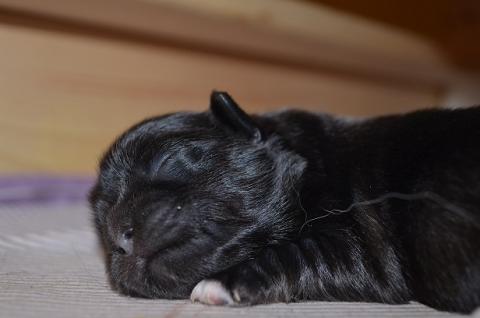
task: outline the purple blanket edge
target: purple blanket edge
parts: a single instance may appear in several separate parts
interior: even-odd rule
[[[75,203],[86,202],[88,193],[94,183],[94,179],[91,177],[71,176],[67,177],[37,176],[0,176],[0,206],[24,204],[52,204]]]

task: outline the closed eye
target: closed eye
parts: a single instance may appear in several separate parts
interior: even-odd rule
[[[160,153],[154,156],[150,163],[149,172],[150,177],[155,180],[161,179],[165,180],[181,178],[188,178],[206,166],[207,162],[203,160],[205,156],[203,150],[199,147],[183,147],[183,148],[174,153]]]

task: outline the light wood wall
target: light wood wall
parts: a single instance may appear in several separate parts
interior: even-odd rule
[[[336,13],[289,1],[277,2],[296,11],[296,25],[281,22],[288,16],[281,5],[263,8],[276,23],[266,23],[255,19],[245,24],[245,19],[258,15],[233,8],[222,9],[222,1],[206,1],[201,10],[191,2],[118,0],[114,8],[112,1],[45,1],[40,8],[35,1],[0,1],[0,174],[52,173],[57,174],[93,174],[99,157],[115,136],[137,121],[146,117],[174,111],[207,109],[209,93],[213,89],[227,90],[250,112],[261,112],[283,107],[297,107],[340,114],[365,116],[405,111],[438,104],[448,84],[449,72],[434,49],[414,37]],[[302,11],[305,16],[305,27],[316,30],[314,14],[329,16],[331,28],[324,36],[302,30]],[[388,36],[390,45],[404,47],[405,56],[376,51],[377,41]],[[334,43],[332,34],[352,30],[356,27],[357,36],[370,35],[364,39],[369,43],[362,47],[357,38],[349,40],[342,36],[340,43]],[[162,30],[162,17],[176,13],[177,30],[169,19]],[[92,4],[95,14],[88,16],[81,4]],[[111,14],[112,7],[121,15]],[[233,11],[244,17],[232,16]]]

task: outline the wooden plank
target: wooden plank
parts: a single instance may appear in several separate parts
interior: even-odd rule
[[[4,25],[0,27],[0,70],[0,173],[93,173],[100,154],[116,135],[135,122],[145,117],[180,110],[206,110],[209,94],[212,88],[228,90],[250,111],[259,112],[290,105],[300,105],[306,109],[352,115],[368,115],[401,112],[434,104],[437,100],[436,90],[427,88],[407,89],[403,86],[379,85],[339,75],[315,73],[248,61],[158,46],[137,45],[85,36],[80,36]]]
[[[480,1],[470,0],[429,0],[417,1],[413,0],[395,1],[375,0],[363,1],[341,0],[308,0],[315,2],[370,19],[397,26],[415,33],[438,45],[452,63],[461,68],[466,72],[480,72],[480,43],[477,39],[480,33]]]
[[[240,1],[222,0],[196,1],[192,0],[61,0],[0,0],[0,7],[6,16],[29,12],[28,20],[42,17],[53,21],[82,23],[99,28],[108,28],[123,32],[133,32],[204,50],[214,50],[223,54],[241,56],[317,70],[331,69],[387,81],[395,81],[415,85],[422,84],[440,86],[449,78],[450,72],[438,51],[428,43],[412,35],[364,20],[300,1],[282,0],[244,0]]]

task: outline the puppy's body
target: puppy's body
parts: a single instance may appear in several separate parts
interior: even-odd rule
[[[157,118],[139,124],[120,137],[102,161],[99,180],[91,196],[97,227],[107,255],[107,266],[113,286],[128,294],[149,297],[178,298],[188,297],[194,286],[202,280],[208,279],[196,287],[192,297],[211,304],[233,303],[248,304],[304,300],[334,300],[403,303],[414,300],[442,310],[469,312],[480,304],[480,108],[457,110],[427,110],[406,115],[390,116],[356,122],[345,122],[334,117],[295,111],[289,111],[250,118],[236,107],[226,106],[213,98],[211,113],[180,114]],[[124,236],[132,228],[133,235]]]

